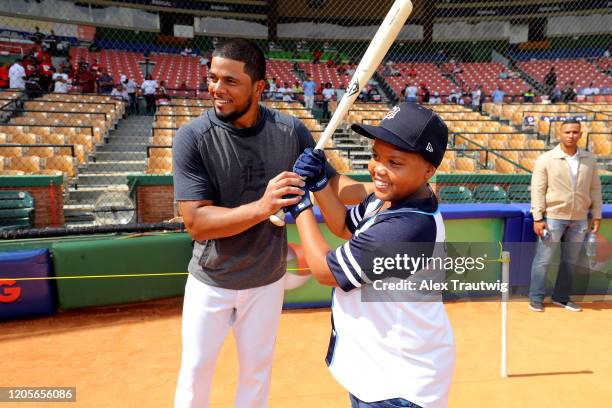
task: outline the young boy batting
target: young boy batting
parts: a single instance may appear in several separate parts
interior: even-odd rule
[[[297,160],[293,170],[306,180],[306,189],[314,193],[328,226],[333,233],[349,240],[336,250],[330,249],[319,229],[307,195],[290,210],[295,217],[306,259],[313,274],[321,284],[333,286],[332,332],[326,361],[333,376],[349,391],[352,407],[446,407],[455,359],[454,338],[444,307],[439,297],[434,301],[409,301],[406,297],[395,301],[367,301],[363,294],[374,287],[370,252],[377,247],[404,244],[444,244],[445,232],[437,200],[428,183],[444,156],[449,132],[443,121],[432,111],[412,103],[404,103],[393,108],[378,126],[353,125],[352,130],[373,140],[372,157],[368,166],[376,191],[364,198],[362,203],[348,211],[327,185],[325,175],[325,157],[323,152],[307,149]],[[383,295],[380,299],[394,299]]]

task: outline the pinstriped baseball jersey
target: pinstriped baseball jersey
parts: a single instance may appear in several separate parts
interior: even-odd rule
[[[346,224],[353,233],[353,237],[341,247],[328,253],[327,262],[340,288],[334,290],[332,309],[332,333],[326,361],[332,374],[348,391],[363,401],[370,402],[394,398],[404,398],[425,408],[446,406],[447,398],[455,360],[454,341],[452,329],[441,301],[425,302],[419,301],[365,302],[362,296],[365,290],[372,290],[371,275],[364,272],[373,266],[366,263],[372,244],[405,242],[422,243],[445,242],[445,233],[436,198],[408,200],[380,212],[383,203],[372,194],[362,203],[347,213]]]

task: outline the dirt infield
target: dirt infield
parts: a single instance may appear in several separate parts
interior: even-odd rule
[[[171,407],[180,357],[180,316],[182,299],[169,299],[143,304],[65,312],[52,317],[0,323],[0,344],[3,362],[0,366],[0,386],[77,386],[77,402],[72,404],[26,403],[0,405],[26,407],[56,406],[85,407]],[[457,340],[457,364],[450,395],[450,407],[512,407],[547,406],[608,407],[612,396],[610,385],[612,374],[611,342],[612,336],[612,303],[583,303],[584,311],[576,314],[550,305],[543,314],[530,312],[524,302],[510,303],[509,308],[509,379],[500,379],[500,303],[457,303],[447,305]],[[314,310],[288,311],[283,314],[277,344],[269,406],[274,408],[297,407],[349,407],[346,393],[330,376],[323,362],[329,336],[330,312],[326,309]],[[212,407],[231,407],[236,383],[237,364],[233,340],[230,336],[223,347],[213,385]]]

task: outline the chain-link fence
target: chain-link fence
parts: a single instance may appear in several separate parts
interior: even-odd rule
[[[173,217],[171,143],[177,129],[211,107],[206,78],[213,48],[229,37],[253,38],[266,52],[268,85],[262,103],[300,118],[317,139],[340,101],[361,57],[393,1],[287,0],[252,1],[150,0],[105,1],[17,0],[0,2],[0,87],[7,88],[0,93],[0,165],[4,188],[18,187],[22,176],[32,175],[63,176],[62,209],[66,225],[106,224],[161,221]],[[414,1],[413,13],[327,147],[327,157],[341,173],[366,173],[370,154],[368,141],[350,131],[349,123],[377,123],[393,104],[403,100],[424,104],[439,113],[451,131],[448,151],[433,182],[442,202],[530,202],[530,176],[536,157],[556,144],[559,124],[571,117],[582,122],[580,146],[597,154],[605,202],[612,202],[610,175],[612,98],[612,9],[607,1],[519,1],[512,2]]]

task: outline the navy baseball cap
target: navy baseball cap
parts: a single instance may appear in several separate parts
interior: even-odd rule
[[[430,163],[437,168],[440,164],[446,151],[448,139],[448,128],[441,118],[431,110],[414,103],[401,103],[390,110],[378,126],[358,124],[352,124],[351,129],[359,134],[372,139],[379,139],[406,151],[419,153]]]

